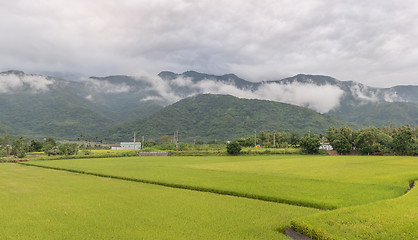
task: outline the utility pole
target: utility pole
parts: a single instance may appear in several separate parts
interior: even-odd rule
[[[176,151],[178,151],[178,132],[177,130],[176,137]]]
[[[134,132],[134,136],[133,147],[133,151],[135,154],[135,150],[136,136],[136,132]]]
[[[144,136],[142,136],[141,149],[143,149],[145,141],[144,140]]]
[[[254,130],[254,147],[256,147],[256,130]]]
[[[273,132],[273,148],[275,148],[275,143],[276,139],[275,136],[275,132]]]
[[[174,140],[173,138],[176,147],[176,151],[178,151],[178,131],[174,132]]]

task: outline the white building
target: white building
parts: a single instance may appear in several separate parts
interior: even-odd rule
[[[120,147],[111,147],[111,150],[126,150],[141,149],[141,142],[121,142],[120,145]]]
[[[333,147],[329,144],[331,143],[325,142],[327,143],[321,143],[321,144],[319,148],[319,149],[332,150],[333,150]]]

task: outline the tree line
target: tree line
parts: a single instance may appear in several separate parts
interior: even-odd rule
[[[394,128],[391,126],[383,126],[379,128],[373,127],[374,126],[361,129],[355,131],[347,127],[341,127],[338,129],[334,127],[330,127],[327,131],[325,135],[333,149],[342,154],[346,154],[353,153],[381,155],[385,154],[408,155],[418,155],[418,142],[417,138],[418,134],[418,130],[414,127],[414,128],[409,125],[404,125],[398,128]]]
[[[345,126],[339,128],[333,127],[329,127],[324,136],[323,134],[318,135],[310,132],[301,137],[296,133],[278,132],[267,133],[262,131],[255,136],[249,136],[245,138],[241,138],[233,140],[242,147],[253,147],[256,145],[269,148],[301,147],[304,152],[311,154],[319,153],[319,147],[324,143],[328,143],[340,154],[345,154],[356,153],[354,154],[381,155],[387,154],[396,155],[418,155],[418,129],[409,125],[404,125],[398,128],[394,128],[391,124],[388,126],[383,126],[379,128],[373,126],[355,130]]]
[[[20,137],[14,138],[8,135],[0,138],[0,157],[5,157],[14,156],[18,158],[22,158],[26,157],[26,152],[44,152],[49,155],[73,155],[78,153],[79,147],[77,143],[67,143],[59,144],[52,138],[47,138],[43,141],[37,140],[29,140],[28,138]]]

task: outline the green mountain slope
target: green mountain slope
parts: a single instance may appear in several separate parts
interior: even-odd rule
[[[414,125],[418,125],[418,103],[402,102],[379,102],[377,103],[370,103],[357,106],[353,106],[340,109],[332,113],[337,116],[350,122],[351,122],[367,126],[377,126],[388,125],[388,122],[391,122],[395,127],[399,127],[406,124]]]
[[[40,93],[30,93],[23,91],[0,95],[0,121],[6,125],[12,127],[15,131],[11,132],[16,135],[37,136],[43,137],[74,138],[81,135],[94,135],[94,133],[111,126],[112,122],[96,111],[94,106],[87,100],[74,95],[60,88]]]
[[[13,128],[1,122],[0,123],[0,136],[4,135],[11,134],[14,132]]]
[[[132,138],[134,132],[149,139],[151,138],[156,139],[164,135],[172,135],[175,131],[179,131],[179,137],[183,141],[192,141],[193,139],[210,140],[230,140],[234,138],[247,136],[253,134],[254,130],[261,131],[279,131],[296,132],[303,134],[310,130],[317,133],[324,133],[329,126],[351,125],[349,123],[331,116],[321,114],[309,109],[288,104],[262,100],[258,100],[242,99],[227,95],[218,95],[204,94],[184,99],[165,108],[150,117],[120,126],[110,131],[105,137],[114,140],[128,140]]]

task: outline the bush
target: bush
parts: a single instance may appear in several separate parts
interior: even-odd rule
[[[235,142],[232,142],[228,144],[227,145],[227,152],[232,155],[237,155],[241,151],[241,147],[239,143],[234,141]]]
[[[61,155],[76,155],[78,152],[78,144],[76,143],[66,143],[58,146],[58,150],[59,149]]]
[[[59,155],[60,155],[60,151],[57,146],[53,146],[52,148],[46,151],[46,154],[49,156],[54,155],[52,156]]]
[[[339,133],[331,143],[332,147],[339,153],[347,153],[351,152],[352,148],[351,144],[350,143],[344,135],[340,134]]]
[[[315,154],[319,153],[320,141],[320,139],[318,135],[310,133],[306,135],[300,139],[300,145],[302,149],[305,153],[311,154]]]

